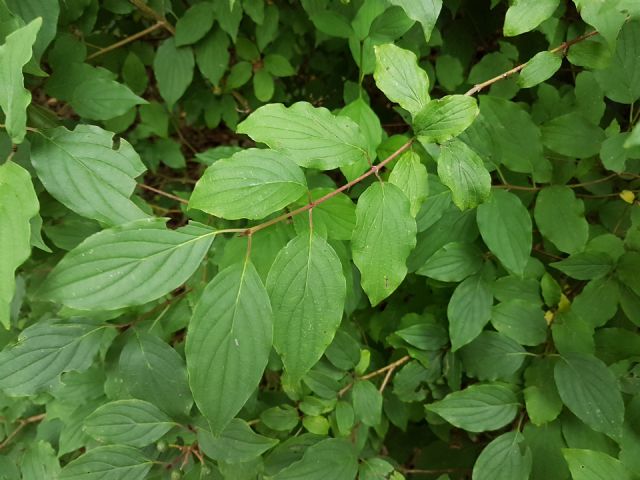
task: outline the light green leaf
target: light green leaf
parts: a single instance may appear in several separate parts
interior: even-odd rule
[[[526,353],[525,349],[514,340],[498,332],[484,331],[471,342],[460,349],[460,355],[467,374],[480,380],[507,380],[518,371],[524,361]]]
[[[273,336],[272,313],[269,298],[254,266],[248,262],[233,265],[219,272],[207,286],[195,308],[188,330],[186,345],[186,354],[190,385],[197,405],[208,421],[214,435],[219,435],[243,406],[258,385],[268,361]]]
[[[358,469],[358,458],[353,444],[344,439],[329,438],[321,441],[307,448],[302,458],[277,473],[272,480],[325,480],[329,477],[333,480],[353,480],[356,476]]]
[[[587,251],[574,254],[568,258],[558,262],[553,262],[550,265],[571,277],[580,280],[589,280],[602,277],[606,275],[614,269],[614,261],[607,253],[595,251]]]
[[[402,155],[394,167],[389,177],[389,182],[400,188],[405,194],[409,200],[411,205],[410,211],[412,216],[416,216],[428,194],[428,176],[426,168],[420,160],[419,155],[414,152],[410,151]]]
[[[472,124],[479,112],[475,98],[464,95],[450,95],[439,99],[430,101],[425,107],[416,114],[413,123],[413,127],[419,140],[423,143],[443,143],[460,134]]]
[[[550,240],[559,250],[571,254],[582,250],[587,243],[589,226],[584,215],[584,205],[582,200],[575,197],[575,194],[571,188],[564,186],[550,186],[542,189],[538,194],[534,211],[534,216],[538,227],[543,236]]]
[[[273,310],[274,334],[274,346],[282,358],[286,372],[294,383],[300,380],[321,357],[333,338],[342,318],[346,293],[346,283],[340,260],[331,246],[321,237],[313,233],[309,232],[291,240],[278,254],[269,272],[266,284]]]
[[[298,411],[290,405],[284,405],[280,406],[269,408],[261,412],[260,417],[261,422],[269,428],[278,431],[289,431],[295,427],[299,422]]]
[[[373,427],[379,425],[382,419],[382,413],[383,399],[382,395],[374,384],[367,380],[363,380],[355,382],[352,392],[353,407],[356,418],[364,424]]]
[[[511,422],[517,414],[519,406],[516,396],[510,388],[499,384],[475,384],[462,390],[450,393],[443,399],[426,406],[427,410],[437,414],[456,427],[472,432],[480,432],[496,430],[501,428]]]
[[[203,452],[211,459],[232,464],[246,462],[258,457],[278,443],[278,440],[266,437],[255,433],[243,419],[231,419],[231,421],[219,436],[214,436],[208,431],[204,429],[198,429],[198,443]]]
[[[527,413],[532,423],[536,425],[541,425],[549,423],[556,419],[563,409],[563,405],[554,381],[554,371],[555,359],[547,357],[534,359],[531,364],[524,372],[525,386],[523,392]]]
[[[334,189],[330,188],[317,188],[310,191],[310,200],[316,202],[320,199],[329,194],[334,195],[329,199],[318,203],[313,209],[312,215],[314,232],[321,236],[337,240],[351,240],[356,221],[355,206],[353,202],[348,196],[343,193],[333,194]],[[300,232],[308,230],[309,226],[309,220],[308,215],[295,215],[293,219],[296,231]],[[309,198],[303,197],[295,204],[300,207],[307,204]]]
[[[189,207],[198,209],[218,217],[229,219],[238,219],[242,218],[257,219],[263,218],[269,214],[281,209],[301,197],[307,190],[305,177],[301,169],[294,163],[277,152],[263,149],[248,149],[235,154],[230,158],[217,161],[206,170],[196,185],[189,202]]]
[[[364,137],[368,145],[369,158],[372,160],[376,158],[376,150],[382,141],[383,131],[379,118],[367,103],[360,97],[347,105],[340,111],[339,115],[349,117],[359,126]],[[369,167],[369,165],[365,158],[359,162],[342,168],[350,171],[353,167],[360,170],[354,175],[345,174],[350,181]]]
[[[432,32],[434,28],[443,4],[442,0],[391,0],[391,4],[402,7],[408,17],[420,23],[427,43],[429,42]]]
[[[562,63],[562,59],[559,54],[546,51],[544,51],[537,54],[527,62],[525,67],[521,71],[518,79],[518,83],[521,88],[529,88],[539,84],[551,78],[559,69]]]
[[[183,284],[197,268],[211,245],[215,232],[196,223],[174,230],[166,229],[164,219],[153,218],[136,221],[102,231],[89,237],[65,256],[52,271],[41,288],[40,293],[44,298],[78,309],[112,310],[133,305],[141,305],[161,297]]]
[[[556,365],[554,370],[555,382],[563,402],[576,416],[594,430],[604,433],[614,438],[618,438],[621,433],[624,416],[624,404],[617,380],[615,376],[602,361],[591,355],[572,353],[563,355]]]
[[[13,161],[9,161],[0,166],[0,243],[1,247],[0,254],[0,322],[5,328],[9,328],[10,322],[10,307],[15,291],[15,270],[30,256],[31,250],[30,238],[31,234],[30,219],[39,213],[39,203],[29,173]]]
[[[640,98],[640,83],[637,79],[640,74],[640,63],[637,59],[640,55],[640,21],[635,20],[627,23],[623,26],[616,43],[616,50],[609,65],[603,69],[594,71],[597,80],[607,97],[618,103],[631,104]]]
[[[180,354],[168,344],[156,336],[151,334],[135,330],[123,348],[119,360],[119,370],[124,386],[131,396],[153,403],[169,415],[176,417],[182,417],[189,414],[193,403],[187,380],[187,373],[184,360]]]
[[[325,108],[317,108],[306,102],[298,102],[287,108],[281,104],[269,104],[259,108],[238,125],[237,132],[249,135],[254,141],[265,143],[270,147],[281,152],[301,166],[326,170],[337,168],[353,163],[367,157],[368,145],[359,128],[351,119],[343,116],[335,116]]]
[[[56,36],[58,22],[60,11],[60,6],[58,2],[43,2],[40,0],[7,0],[4,2],[13,13],[20,17],[24,23],[29,23],[40,18],[42,19],[42,26],[39,31],[34,46],[33,44],[34,59],[38,61],[51,42]],[[39,75],[43,73],[35,63],[28,65],[38,72]]]
[[[491,317],[491,309],[493,301],[493,296],[490,283],[486,281],[481,273],[466,279],[456,287],[447,307],[447,314],[449,321],[449,330],[453,352],[470,342],[478,336]]]
[[[162,97],[167,103],[170,108],[180,99],[193,80],[194,60],[193,53],[191,48],[184,47],[180,48],[176,47],[175,41],[172,37],[165,40],[158,49],[154,58],[153,67],[159,90]]]
[[[491,177],[484,165],[482,160],[474,151],[461,141],[455,139],[442,146],[438,162],[438,175],[443,184],[447,186],[452,192],[453,201],[460,210],[476,207],[490,196],[491,189]]]
[[[270,73],[263,69],[261,69],[254,73],[253,80],[254,93],[257,99],[263,102],[267,102],[273,97],[275,86],[273,77]]]
[[[474,464],[472,476],[473,480],[528,480],[532,467],[532,453],[529,447],[525,443],[525,437],[519,432],[507,432],[493,439],[482,451]]]
[[[215,86],[219,85],[221,79],[228,67],[230,55],[228,50],[230,42],[228,36],[220,29],[215,29],[202,40],[196,45],[195,50],[196,63],[203,76],[207,79]]]
[[[85,81],[76,86],[70,99],[70,103],[78,115],[87,119],[96,120],[108,120],[124,114],[136,105],[148,103],[147,101],[137,96],[126,86],[113,80],[105,78],[98,78]]]
[[[416,223],[411,215],[409,201],[399,188],[392,184],[375,182],[360,196],[356,209],[356,225],[353,233],[352,244],[353,259],[361,274],[362,287],[374,306],[393,293],[403,280],[407,272],[406,262],[409,254],[416,244]]]
[[[546,340],[547,334],[547,324],[545,320],[543,312],[539,305],[524,300],[516,299],[512,299],[494,306],[492,310],[491,322],[495,329],[523,345],[538,345]]]
[[[494,190],[486,202],[478,206],[477,213],[477,221],[480,232],[485,243],[507,269],[520,276],[524,274],[525,268],[529,260],[532,246],[532,222],[528,211],[517,196],[504,190]]]
[[[43,321],[35,324],[21,332],[17,344],[6,347],[0,353],[0,389],[8,395],[17,396],[31,395],[51,388],[60,384],[60,376],[63,372],[84,370],[90,366],[100,345],[100,334],[105,327],[94,322],[75,318],[72,323],[58,323]]]
[[[548,148],[563,155],[580,158],[585,158],[599,154],[602,143],[605,139],[605,132],[598,126],[579,113],[572,112],[555,118],[544,124],[542,128],[542,140],[544,145]]]
[[[426,262],[416,273],[441,281],[450,282],[459,282],[476,273],[482,268],[483,262],[482,254],[479,249],[470,243],[458,242],[452,242],[445,245],[433,254]]]
[[[93,448],[66,465],[62,470],[59,480],[144,480],[154,462],[143,455],[141,451],[133,447],[118,445],[111,445]]]
[[[28,447],[21,461],[21,471],[24,479],[37,480],[50,480],[54,478],[59,478],[61,468],[55,450],[48,442],[40,440],[36,442],[30,442]]]
[[[213,25],[214,19],[214,12],[212,4],[208,2],[203,2],[192,5],[176,23],[175,44],[178,47],[195,43],[206,35]]]
[[[624,4],[618,1],[612,2],[604,0],[573,0],[584,22],[594,27],[613,49],[616,45],[616,40],[621,28],[627,19],[627,12],[622,13],[624,9]]]
[[[31,154],[31,160],[41,181],[50,194],[70,209],[81,215],[110,225],[114,225],[145,217],[145,213],[129,199],[136,186],[135,178],[147,170],[138,155],[129,143],[122,139],[118,148],[114,149],[113,134],[96,126],[78,125],[72,132],[63,127],[44,131],[33,139]]]
[[[104,443],[128,445],[136,447],[144,447],[159,439],[175,425],[167,415],[151,403],[136,399],[130,399],[111,402],[101,406],[90,415],[84,422],[84,430],[95,439]]]
[[[424,108],[430,102],[429,91],[429,79],[426,72],[417,65],[417,58],[414,53],[391,44],[374,46],[376,61],[374,77],[377,86],[386,95],[388,99],[399,104],[403,108],[414,115]]]
[[[631,475],[622,462],[602,452],[584,449],[563,449],[562,453],[569,466],[573,480],[608,480],[612,479],[621,480],[633,480]]]
[[[507,10],[503,31],[505,36],[516,36],[534,29],[551,16],[559,6],[559,0],[514,0]]]
[[[5,115],[5,127],[13,143],[18,144],[22,142],[26,133],[26,125],[27,117],[26,110],[31,101],[31,92],[24,88],[24,82],[22,68],[28,63],[32,56],[32,47],[36,40],[36,36],[42,24],[42,18],[36,18],[27,25],[13,32],[6,37],[4,44],[0,46],[0,106]]]

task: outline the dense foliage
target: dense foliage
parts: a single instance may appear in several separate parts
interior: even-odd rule
[[[636,0],[129,0],[0,0],[0,105],[3,115],[0,151],[0,480],[231,479],[371,480],[413,478],[495,480],[630,480],[640,478],[640,227],[640,3]]]

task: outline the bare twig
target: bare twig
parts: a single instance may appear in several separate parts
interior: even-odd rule
[[[382,391],[388,382],[392,372],[397,368],[405,363],[411,359],[410,355],[406,355],[386,366],[362,376],[356,380],[367,380],[386,373],[385,379],[381,387],[380,391]],[[352,388],[355,383],[355,381],[344,387],[338,392],[338,396],[341,397],[351,388]]]
[[[158,22],[151,26],[143,30],[101,49],[91,54],[87,57],[87,61],[116,49],[134,41],[145,36],[150,33],[156,30],[165,26],[165,25],[162,21],[158,21]]]
[[[148,185],[140,183],[138,183],[137,186],[143,189],[153,192],[157,194],[174,200],[186,205],[190,202],[182,198],[177,196]]]
[[[18,425],[5,439],[0,445],[0,450],[4,448],[19,434],[21,430],[25,428],[27,425],[39,422],[45,418],[45,413],[36,415],[23,419],[19,420]]]
[[[164,28],[173,35],[175,35],[175,28],[167,20],[163,15],[157,12],[148,5],[142,0],[129,0],[135,6],[143,13],[150,17],[154,18],[157,22],[161,24],[163,28]]]

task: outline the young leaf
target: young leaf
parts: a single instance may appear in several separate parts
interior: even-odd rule
[[[136,186],[135,178],[143,173],[146,169],[139,156],[128,142],[121,140],[118,149],[114,148],[113,134],[95,126],[79,125],[72,132],[61,126],[53,130],[46,130],[40,135],[35,136],[32,145],[31,160],[41,181],[50,194],[70,209],[81,215],[110,225],[114,225],[145,217],[145,213],[129,199]]]
[[[374,77],[377,86],[386,95],[388,99],[399,104],[403,108],[414,115],[423,109],[430,102],[429,91],[429,79],[425,71],[420,68],[417,63],[417,58],[414,53],[391,44],[374,46],[376,62]]]
[[[450,95],[436,100],[432,100],[414,116],[413,127],[419,140],[424,144],[429,143],[443,143],[459,135],[471,125],[479,113],[478,105],[474,97],[463,95]]]
[[[342,318],[346,293],[346,284],[340,260],[335,252],[325,240],[314,233],[309,232],[291,240],[279,253],[270,269],[266,284],[273,310],[274,332],[274,346],[282,358],[286,372],[294,383],[300,380],[321,357],[333,338]]]
[[[505,36],[517,36],[532,30],[539,26],[539,25],[553,14],[560,4],[559,0],[515,0],[508,9],[506,14],[503,31]]]
[[[189,413],[193,404],[187,381],[187,373],[184,360],[180,354],[169,345],[159,338],[151,334],[135,330],[122,350],[119,360],[119,371],[124,385],[131,396],[150,402],[156,405],[169,415],[176,417],[183,417]]]
[[[529,88],[539,84],[551,78],[561,66],[562,60],[559,54],[546,51],[544,51],[537,54],[527,62],[526,66],[521,71],[518,79],[518,83],[521,88]]]
[[[248,149],[235,154],[230,158],[217,161],[207,169],[196,185],[189,202],[189,207],[198,209],[218,217],[229,219],[238,219],[242,218],[257,219],[263,218],[300,198],[307,190],[305,177],[301,169],[294,163],[276,151],[259,149]]]
[[[402,7],[408,17],[420,23],[423,31],[426,42],[428,43],[442,7],[442,0],[431,0],[427,1],[415,0],[391,0],[392,4]]]
[[[269,104],[259,108],[238,125],[237,132],[249,135],[254,141],[265,143],[271,148],[278,150],[301,166],[323,170],[338,168],[367,158],[368,145],[359,128],[351,119],[343,116],[335,116],[325,108],[316,108],[306,102],[298,102],[287,108],[281,104]]]
[[[473,480],[528,480],[532,467],[532,456],[531,449],[526,445],[524,436],[519,432],[507,432],[495,438],[483,449],[475,463],[473,469]]]
[[[219,462],[234,463],[232,464],[247,462],[258,457],[266,451],[274,447],[278,442],[278,440],[266,437],[255,433],[243,419],[231,419],[231,421],[219,436],[215,436],[205,429],[198,429],[198,443],[203,452],[210,458]]]
[[[31,101],[31,94],[29,90],[25,89],[22,68],[28,63],[32,56],[32,47],[36,40],[36,36],[42,24],[42,18],[38,17],[25,26],[18,29],[6,36],[5,43],[0,46],[0,86],[0,106],[5,115],[5,127],[13,143],[18,144],[22,142],[26,133],[26,125],[27,117],[26,110]]]
[[[460,210],[476,207],[490,196],[491,188],[491,176],[484,166],[482,159],[464,143],[455,139],[442,146],[438,162],[438,175],[443,184],[447,186],[452,192],[453,201]]]
[[[7,329],[10,325],[10,307],[15,291],[15,271],[29,256],[31,252],[30,238],[31,234],[30,219],[39,213],[39,203],[28,172],[11,160],[0,166],[0,245],[2,245],[2,252],[0,256],[0,323]]]
[[[95,410],[84,422],[86,432],[98,441],[105,443],[128,445],[136,447],[144,447],[159,439],[175,425],[168,416],[154,405],[146,401],[135,399],[121,400],[108,403]]]
[[[194,57],[191,48],[182,47],[180,48],[176,46],[174,38],[168,38],[159,47],[154,58],[153,67],[161,96],[167,103],[170,108],[180,99],[192,81],[193,77],[194,63]]]
[[[543,236],[550,240],[559,250],[570,254],[579,252],[583,249],[588,239],[589,227],[584,215],[584,204],[582,200],[575,197],[575,193],[571,188],[564,186],[550,186],[542,189],[538,194],[534,211],[534,216],[538,227]]]
[[[64,372],[85,370],[90,366],[100,345],[99,335],[105,327],[94,322],[75,318],[72,323],[58,323],[41,321],[24,330],[20,335],[16,344],[6,347],[0,354],[0,388],[5,394],[16,396],[32,395],[52,388],[60,383],[60,375]]]
[[[456,427],[472,432],[481,432],[499,429],[511,422],[517,414],[519,406],[516,396],[510,388],[499,384],[475,384],[460,391],[450,393],[443,399],[426,406],[427,410],[435,413]]]
[[[345,439],[328,438],[308,447],[301,459],[293,463],[273,476],[273,480],[296,480],[300,479],[311,480],[325,480],[329,477],[333,480],[353,480],[356,476],[358,469],[358,458],[353,445]]]
[[[532,224],[530,214],[517,196],[504,190],[495,190],[486,202],[480,205],[477,210],[477,220],[479,229],[483,239],[489,248],[498,258],[507,269],[518,275],[522,276],[529,259],[532,246]]]
[[[140,305],[159,298],[183,284],[197,268],[211,245],[215,232],[197,224],[192,224],[172,231],[166,228],[164,219],[155,218],[136,221],[102,231],[89,237],[65,256],[51,272],[41,287],[40,294],[45,298],[79,309],[112,310],[133,305]]]
[[[120,445],[111,445],[93,448],[69,463],[62,469],[59,480],[118,480],[122,479],[133,480],[141,480],[145,479],[154,462],[146,457],[140,450],[132,447]]]
[[[411,205],[410,212],[414,218],[417,214],[428,195],[428,176],[426,168],[416,153],[410,151],[403,154],[394,167],[389,177],[389,182],[399,187],[405,194],[409,200]]]
[[[233,265],[219,272],[207,286],[195,308],[187,335],[186,354],[190,385],[197,405],[208,421],[214,435],[219,435],[243,406],[258,385],[268,361],[273,335],[272,315],[269,297],[253,265],[247,262]]]
[[[416,244],[416,223],[411,215],[409,201],[399,188],[392,184],[375,182],[360,196],[356,209],[356,226],[353,233],[352,244],[353,259],[362,276],[361,284],[374,307],[396,290],[407,274],[406,262],[409,254]]]
[[[573,480],[606,480],[610,479],[623,480],[631,480],[633,478],[622,462],[602,452],[585,449],[567,449],[562,450],[563,455],[569,466]]]
[[[447,307],[447,314],[449,321],[449,330],[453,351],[455,351],[478,336],[491,317],[491,308],[493,301],[493,296],[490,285],[481,273],[466,279],[456,287]]]

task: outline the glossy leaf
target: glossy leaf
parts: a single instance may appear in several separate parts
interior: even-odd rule
[[[558,54],[545,51],[537,54],[528,61],[525,67],[521,70],[518,82],[521,88],[529,88],[539,84],[551,78],[561,66],[562,60]]]

